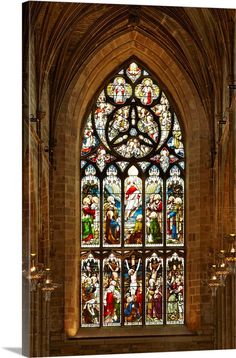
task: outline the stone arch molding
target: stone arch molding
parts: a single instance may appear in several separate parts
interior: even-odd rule
[[[80,149],[84,123],[95,99],[105,80],[109,77],[125,62],[131,57],[135,56],[139,60],[159,78],[165,91],[174,104],[176,113],[181,122],[185,137],[186,159],[187,164],[186,171],[186,190],[188,194],[186,201],[186,212],[188,213],[190,204],[194,199],[194,194],[189,189],[193,181],[189,168],[194,172],[200,169],[202,152],[210,153],[210,137],[209,122],[198,94],[191,79],[187,74],[187,70],[180,66],[177,59],[164,51],[158,43],[153,41],[138,31],[130,31],[96,49],[96,53],[92,54],[83,65],[77,76],[68,89],[61,107],[62,109],[57,120],[56,137],[65,139],[65,158],[64,169],[65,173],[71,164],[70,151],[67,145],[68,130],[74,133],[74,151],[73,162],[75,172],[74,191],[75,198],[80,198],[80,159]],[[65,265],[65,277],[72,277],[72,283],[65,287],[65,309],[64,324],[66,333],[70,336],[76,335],[79,328],[79,291],[78,272],[80,225],[79,226],[80,214],[79,200],[76,200],[75,206],[74,239],[73,251],[71,249],[71,236],[65,233],[65,264],[67,260],[67,256],[71,258],[71,252],[74,252],[73,264]],[[186,214],[187,250],[187,271],[191,272],[188,267],[194,259],[188,254],[192,249],[191,245],[200,252],[200,228],[195,230],[196,239],[194,243],[188,242],[188,233],[192,233],[190,229],[198,227],[200,213],[196,212],[191,215]],[[186,300],[186,306],[187,326],[192,327],[199,327],[200,321],[200,315],[191,315],[191,304],[196,304],[188,289]],[[209,143],[201,143],[201,131],[209,138]],[[197,207],[201,207],[201,193],[195,201]],[[201,192],[200,181],[195,184],[195,191]],[[195,291],[200,294],[200,278]],[[65,204],[67,200],[65,192]],[[70,243],[67,250],[67,242]]]
[[[197,107],[198,112],[197,121],[194,121],[196,125],[202,123],[209,134],[209,119],[207,119],[198,93],[188,73],[187,68],[182,68],[174,54],[170,54],[165,51],[157,41],[152,40],[139,31],[130,31],[114,39],[100,47],[93,53],[81,67],[77,78],[72,81],[65,97],[68,104],[67,117],[73,123],[73,127],[78,132],[77,145],[76,145],[78,153],[80,149],[81,131],[83,127],[83,120],[86,116],[92,103],[99,89],[107,78],[113,74],[119,66],[130,58],[134,56],[139,60],[157,76],[166,91],[176,105],[176,109],[183,121],[182,126],[187,135],[192,129],[191,117],[193,119],[193,113]]]

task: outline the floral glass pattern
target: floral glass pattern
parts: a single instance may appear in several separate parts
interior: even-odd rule
[[[185,271],[184,266],[186,253],[184,236],[185,206],[185,159],[184,140],[179,119],[173,109],[170,98],[164,92],[155,77],[136,60],[132,59],[125,64],[106,82],[96,98],[85,123],[82,135],[80,171],[81,179],[80,193],[81,207],[81,260],[80,274],[81,286],[80,298],[81,316],[81,327],[111,327],[117,329],[122,326],[154,326],[177,324],[185,324]]]

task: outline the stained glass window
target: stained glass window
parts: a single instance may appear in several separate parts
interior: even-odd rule
[[[183,324],[185,313],[185,232],[184,228],[185,216],[185,159],[184,140],[180,122],[168,97],[163,91],[155,76],[136,61],[132,60],[123,66],[110,78],[96,98],[88,118],[84,122],[81,146],[81,196],[80,280],[81,284],[80,297],[81,327],[159,326],[164,325]]]
[[[110,255],[103,260],[103,326],[121,326],[121,261],[120,254],[111,253]]]

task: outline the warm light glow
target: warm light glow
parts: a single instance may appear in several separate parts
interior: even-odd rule
[[[135,166],[131,166],[128,171],[128,175],[131,176],[137,176],[138,175],[138,171],[136,167]]]

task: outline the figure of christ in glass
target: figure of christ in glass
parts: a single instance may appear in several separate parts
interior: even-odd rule
[[[125,179],[124,188],[125,192],[124,215],[124,238],[125,246],[142,246],[142,225],[143,221],[142,206],[142,180],[138,176],[138,171],[136,167],[132,166],[128,171],[129,176]]]
[[[141,258],[131,254],[131,257],[125,259],[123,264],[124,276],[124,306],[123,304],[124,310],[124,325],[142,325],[142,309],[143,305],[142,300],[142,262]]]

